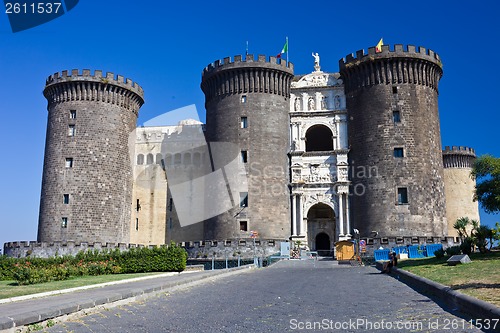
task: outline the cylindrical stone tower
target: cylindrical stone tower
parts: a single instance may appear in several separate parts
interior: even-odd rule
[[[205,222],[205,239],[226,239],[248,237],[250,231],[256,231],[259,238],[289,239],[290,230],[289,190],[287,186],[289,181],[288,161],[289,139],[289,107],[290,85],[293,78],[293,64],[271,57],[267,62],[265,56],[259,54],[257,62],[252,55],[247,55],[244,61],[241,56],[235,56],[233,62],[229,57],[208,66],[203,71],[201,87],[205,95],[207,139],[210,145],[214,171],[223,169],[223,175],[228,185],[229,196],[233,198],[229,210],[210,219]],[[230,174],[224,167],[236,159],[244,168],[238,175]],[[247,184],[248,191],[236,193],[237,187],[230,184]],[[217,144],[225,143],[222,153],[217,153]],[[228,196],[227,194],[210,192],[206,195]]]
[[[448,230],[448,236],[458,237],[457,230],[453,228],[454,223],[461,217],[467,217],[472,220],[480,221],[478,202],[473,200],[476,184],[475,180],[471,177],[471,173],[476,157],[474,149],[466,147],[447,147],[442,151],[443,157],[445,193],[446,195]]]
[[[383,45],[381,52],[376,52],[375,48],[369,48],[367,54],[362,50],[339,61],[340,72],[345,84],[346,100],[349,119],[349,133],[351,176],[354,194],[351,199],[352,225],[359,229],[362,236],[369,236],[374,230],[380,237],[395,236],[443,236],[447,234],[446,214],[438,105],[438,83],[442,75],[442,66],[439,56],[432,51],[409,45],[406,49],[401,45],[395,45],[394,50],[390,50],[388,45]]]
[[[54,74],[47,79],[44,94],[48,101],[48,118],[38,231],[38,241],[45,242],[61,241],[127,243],[130,238],[130,229],[132,190],[132,166],[131,155],[135,141],[134,133],[139,109],[144,102],[142,87],[119,75],[115,77],[111,72],[104,76],[97,69],[93,76],[88,69],[81,74],[76,70]]]

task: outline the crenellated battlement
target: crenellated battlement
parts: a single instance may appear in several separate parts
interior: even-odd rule
[[[270,56],[268,61],[265,56],[260,54],[256,61],[253,55],[247,55],[244,61],[240,55],[236,55],[233,62],[229,56],[210,64],[203,70],[201,87],[206,96],[206,102],[229,95],[247,93],[264,93],[280,95],[286,98],[290,97],[290,85],[293,78],[293,64],[285,61],[277,61],[277,57]]]
[[[382,51],[377,53],[374,47],[370,47],[367,54],[364,49],[357,51],[355,56],[351,54],[339,60],[339,64],[340,72],[345,82],[346,92],[348,92],[365,87],[382,84],[411,84],[429,87],[438,92],[438,83],[443,74],[441,61],[439,55],[433,51],[421,47],[417,48],[413,45],[409,45],[405,48],[402,44],[396,44],[392,50],[389,45],[382,45]]]
[[[278,62],[276,57],[269,57],[268,61],[264,55],[259,55],[256,61],[253,55],[249,54],[244,61],[240,55],[235,56],[233,61],[228,57],[210,64],[203,70],[201,88],[205,94],[205,101],[208,102],[216,98],[221,98],[225,96],[236,94],[257,93],[266,93],[284,96],[287,99],[290,95],[290,87],[293,77],[293,64],[282,61]]]
[[[446,146],[442,152],[443,158],[443,164],[444,168],[472,168],[476,157],[475,150],[471,148],[463,146],[452,146],[450,149],[450,146]]]
[[[117,105],[133,111],[137,115],[139,109],[144,103],[144,92],[141,86],[129,79],[109,72],[104,76],[101,70],[95,70],[94,75],[91,75],[91,70],[85,69],[80,73],[78,69],[73,69],[70,73],[66,70],[54,74],[49,76],[46,81],[46,86],[44,90],[44,95],[47,99],[49,103],[56,103],[72,101],[99,101]]]
[[[289,70],[293,74],[294,65],[290,62],[287,63],[286,61],[282,59],[279,61],[275,56],[271,56],[267,60],[265,55],[258,55],[257,59],[255,59],[253,54],[247,54],[244,60],[241,55],[235,55],[233,61],[231,61],[231,57],[226,57],[221,60],[217,60],[205,67],[202,74],[203,77],[223,68],[229,68],[236,67],[240,68],[249,67],[260,67],[263,65],[267,64],[271,66],[271,68],[274,66],[282,70]]]
[[[392,50],[389,45],[382,45],[382,51],[377,53],[375,47],[368,48],[367,54],[364,49],[356,51],[355,55],[351,53],[344,58],[339,60],[339,67],[342,68],[347,66],[352,63],[356,63],[373,60],[377,58],[414,58],[423,59],[434,62],[442,68],[442,64],[439,55],[432,50],[420,46],[418,47],[411,45],[395,44]]]
[[[130,90],[134,91],[134,92],[144,98],[144,92],[142,87],[130,79],[125,77],[121,75],[116,75],[111,72],[106,72],[106,75],[104,77],[102,70],[95,70],[93,75],[91,75],[91,71],[88,69],[83,69],[81,73],[78,69],[74,69],[70,72],[67,70],[63,70],[61,73],[57,72],[47,78],[46,82],[46,86],[56,83],[63,82],[86,81],[100,82],[106,84],[112,84],[125,87]]]
[[[476,157],[475,151],[473,148],[462,146],[452,146],[450,149],[450,146],[445,146],[445,148],[443,151],[443,155],[457,154],[466,155],[470,155]]]

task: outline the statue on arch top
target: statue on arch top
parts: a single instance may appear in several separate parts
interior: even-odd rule
[[[320,70],[320,57],[318,53],[316,52],[315,54],[313,51],[312,55],[314,58],[314,65],[315,71],[319,72]]]

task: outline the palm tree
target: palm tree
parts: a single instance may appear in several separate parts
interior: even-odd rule
[[[462,217],[458,219],[457,219],[453,226],[453,228],[457,230],[459,236],[462,242],[465,238],[469,237],[469,235],[467,231],[467,225],[468,227],[471,223],[471,220],[467,217]]]

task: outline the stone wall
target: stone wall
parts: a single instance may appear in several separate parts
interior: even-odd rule
[[[457,147],[445,147],[443,152],[444,178],[447,210],[448,232],[448,236],[458,237],[457,230],[453,228],[454,223],[461,217],[467,217],[479,221],[480,219],[478,202],[473,200],[476,182],[471,176],[472,168],[476,157],[473,149],[466,147]],[[472,226],[468,226],[468,231],[472,230]]]
[[[4,254],[9,257],[20,258],[29,256],[34,257],[46,258],[49,257],[69,255],[73,256],[82,251],[92,250],[96,250],[100,251],[120,249],[118,250],[124,251],[130,248],[140,247],[144,247],[144,245],[140,245],[123,243],[99,243],[101,242],[77,243],[72,241],[62,242],[50,242],[20,241],[22,242],[9,242],[4,244]]]
[[[132,183],[132,163],[136,124],[139,109],[144,102],[142,88],[128,79],[109,73],[104,77],[100,70],[91,75],[89,70],[85,70],[81,73],[74,69],[70,74],[66,71],[52,75],[47,79],[44,95],[48,101],[48,118],[38,232],[38,241],[45,242],[62,241],[128,243],[130,235],[129,231],[131,215]]]
[[[289,107],[290,85],[293,75],[293,65],[284,61],[278,62],[275,57],[270,57],[268,62],[265,56],[259,55],[256,62],[253,55],[248,55],[244,61],[240,56],[235,56],[233,61],[229,58],[211,64],[204,70],[201,86],[206,98],[206,135],[209,142],[214,163],[214,172],[222,172],[228,187],[219,191],[207,187],[207,196],[221,198],[217,201],[231,200],[231,209],[205,222],[205,239],[240,238],[242,229],[258,231],[262,238],[288,238],[290,234],[290,219],[288,182],[289,120]],[[224,167],[233,163],[241,163],[244,168],[241,174],[228,173]],[[226,143],[227,148],[217,153],[217,143]],[[239,189],[240,185],[248,191],[247,201],[242,200],[245,192]],[[240,156],[244,151],[246,155],[244,162]],[[241,226],[246,223],[246,227]]]
[[[396,45],[392,51],[385,44],[379,54],[371,47],[366,55],[363,50],[340,61],[340,71],[345,84],[349,122],[350,164],[352,185],[358,189],[351,198],[352,225],[366,235],[374,231],[384,237],[401,235],[434,236],[441,237],[447,235],[446,209],[445,202],[437,87],[442,71],[439,56],[432,51],[411,46],[404,49],[402,45]],[[374,167],[376,172],[365,172]]]
[[[241,239],[198,241],[182,242],[177,244],[185,248],[188,253],[188,258],[210,258],[214,257],[219,258],[234,257],[251,258],[255,256],[264,257],[275,255],[279,255],[281,242],[288,242],[287,240],[281,239],[256,239],[254,244],[254,239],[250,238],[239,238]],[[98,251],[119,249],[121,251],[125,251],[131,248],[144,247],[144,245],[121,243],[76,243],[71,241],[67,242],[56,242],[52,243],[28,241],[23,241],[19,242],[9,242],[4,244],[4,254],[10,257],[49,257],[67,255],[76,255],[79,251],[94,250]],[[367,243],[366,256],[373,256],[374,251],[380,248],[389,249],[402,246],[411,245],[442,244],[445,249],[450,246],[459,245],[459,239],[452,237],[404,237],[373,238],[360,238]],[[149,245],[150,249],[155,246]],[[293,241],[290,247],[293,248]]]

